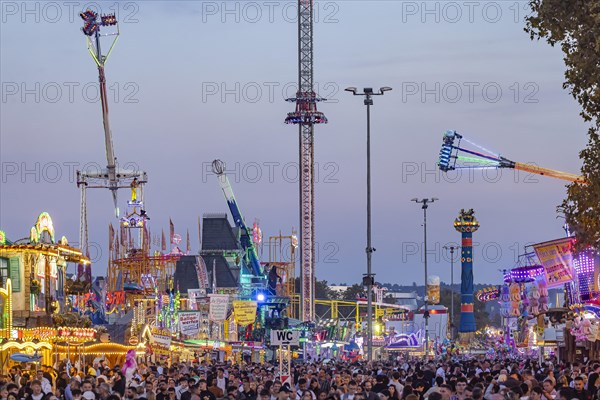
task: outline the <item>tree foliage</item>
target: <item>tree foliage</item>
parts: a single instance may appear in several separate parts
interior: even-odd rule
[[[325,300],[334,300],[338,299],[338,292],[332,290],[329,283],[325,280],[316,280],[315,285],[315,298]],[[295,289],[297,294],[301,294],[302,291],[301,286],[301,280],[299,277],[295,277]]]
[[[358,284],[354,284],[354,285],[348,287],[342,294],[342,299],[345,300],[354,301],[358,298],[362,298],[366,297],[365,291],[363,286]]]
[[[568,186],[568,196],[563,202],[561,208],[564,210],[567,223],[576,236],[577,240],[576,245],[579,250],[591,246],[596,249],[600,249],[600,139],[597,132],[592,132],[593,128],[591,128],[589,142],[586,148],[579,153],[583,161],[582,173],[589,185],[575,183]]]
[[[394,304],[396,303],[396,299],[390,294],[386,294],[383,299],[383,303],[388,304]]]
[[[576,236],[578,249],[590,246],[600,249],[600,139],[598,134],[600,125],[600,0],[529,0],[532,13],[527,19],[525,29],[530,35],[531,39],[545,39],[551,46],[560,45],[563,52],[566,66],[564,88],[568,90],[581,106],[581,115],[585,121],[592,123],[588,133],[589,139],[587,147],[579,153],[583,163],[581,172],[588,184],[574,183],[569,185],[567,196],[560,208],[564,211],[567,223]]]

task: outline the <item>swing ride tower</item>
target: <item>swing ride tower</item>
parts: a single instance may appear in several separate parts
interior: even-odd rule
[[[112,195],[116,218],[119,218],[119,210],[117,202],[117,189],[132,187],[132,181],[140,193],[138,202],[141,209],[143,202],[143,187],[147,180],[146,172],[138,170],[119,168],[115,154],[110,126],[108,100],[106,85],[105,65],[119,37],[118,21],[115,14],[100,15],[90,9],[79,14],[84,23],[82,31],[86,38],[89,52],[98,68],[100,93],[102,112],[106,158],[107,162],[106,167],[96,171],[77,171],[77,184],[81,192],[80,217],[80,247],[85,254],[89,254],[88,243],[87,204],[87,189],[96,188],[109,189]],[[112,42],[107,53],[103,55],[101,47],[101,38],[113,38]],[[107,33],[100,33],[101,28],[107,28]]]

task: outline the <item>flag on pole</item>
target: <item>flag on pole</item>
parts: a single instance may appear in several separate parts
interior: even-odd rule
[[[91,284],[92,280],[91,263],[89,263],[85,265],[85,281]],[[89,260],[90,259],[89,250],[89,248],[86,252],[86,256]]]
[[[114,233],[115,235],[114,229],[111,222],[110,224],[109,222],[109,252],[111,252],[113,251],[114,241]]]
[[[164,229],[162,230],[161,245],[161,251],[166,251],[166,240],[165,236]]]
[[[143,229],[143,235],[141,247],[143,248],[147,245],[149,249],[151,247],[150,240],[149,231],[146,224],[144,222]]]
[[[216,259],[217,258],[213,259],[212,272],[212,293],[216,293],[216,287],[217,283],[216,276]]]
[[[174,238],[175,232],[174,225],[171,219],[169,220],[170,226],[170,243],[173,244],[174,242]]]
[[[190,238],[189,229],[187,229],[186,246],[186,254],[190,254],[189,253],[191,249],[191,247]]]
[[[121,244],[122,246],[126,246],[127,244],[127,239],[126,228],[125,228],[122,223],[120,226],[120,233]]]

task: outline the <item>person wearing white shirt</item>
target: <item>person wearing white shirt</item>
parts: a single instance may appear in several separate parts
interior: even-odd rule
[[[36,379],[41,382],[41,387],[42,391],[44,394],[51,393],[52,391],[52,387],[49,380],[43,376],[43,371],[39,370],[38,370],[36,374]]]
[[[220,388],[224,393],[228,393],[227,392],[228,379],[225,376],[225,372],[223,368],[218,368],[217,373],[216,382],[216,386]]]
[[[543,400],[554,400],[556,397],[557,392],[554,388],[552,381],[549,379],[545,379],[542,385],[543,390],[542,399]]]
[[[400,382],[399,380],[401,376],[401,375],[398,371],[394,371],[392,374],[392,378],[390,382],[390,384],[395,386],[396,390],[396,394],[397,392],[399,397],[403,392],[404,388],[404,387]]]

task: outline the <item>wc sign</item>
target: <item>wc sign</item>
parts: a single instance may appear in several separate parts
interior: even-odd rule
[[[278,346],[284,345],[299,346],[300,331],[282,330],[272,330],[270,338],[271,338],[271,345],[280,345]]]

